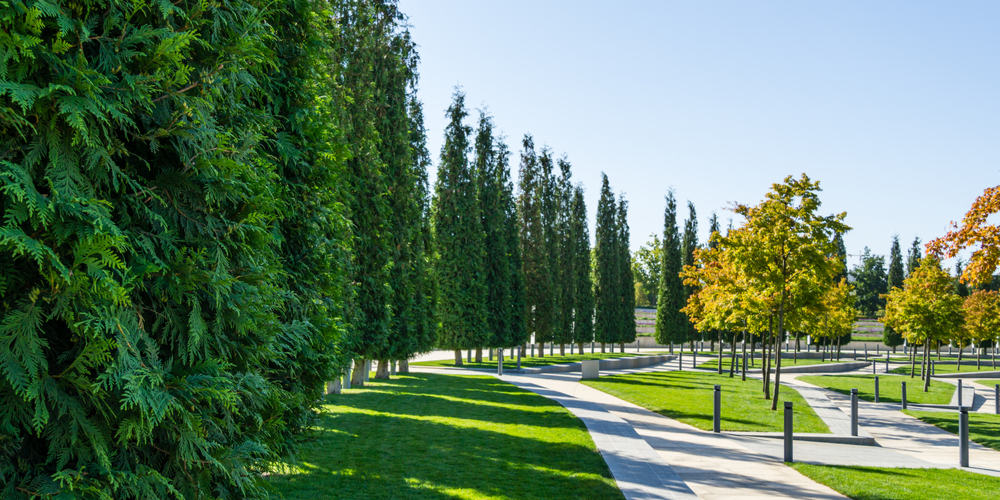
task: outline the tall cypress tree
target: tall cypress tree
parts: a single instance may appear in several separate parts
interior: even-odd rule
[[[573,238],[572,245],[573,250],[572,255],[574,262],[572,267],[574,275],[569,278],[572,282],[575,289],[574,296],[575,300],[573,312],[573,342],[581,345],[579,351],[583,352],[583,343],[594,341],[594,298],[591,263],[591,250],[587,214],[582,185],[578,185],[574,190],[573,194],[571,224],[573,228],[570,232]]]
[[[520,222],[519,233],[525,294],[525,316],[528,333],[534,335],[536,341],[540,341],[551,330],[551,310],[548,306],[551,302],[551,275],[549,271],[549,255],[545,238],[544,197],[548,176],[543,173],[539,159],[536,155],[532,137],[526,133],[522,142],[522,149],[519,180],[518,215]]]
[[[621,326],[621,278],[620,251],[618,247],[619,230],[617,214],[618,210],[615,198],[610,188],[607,176],[602,173],[602,181],[601,196],[598,204],[595,228],[595,246],[594,250],[596,263],[594,272],[595,340],[602,344],[602,352],[604,352],[606,343],[617,343]]]
[[[890,293],[893,288],[903,288],[904,272],[901,249],[899,243],[898,235],[893,235],[890,253],[890,259],[887,280],[887,289]],[[888,346],[894,348],[903,344],[902,335],[890,326],[886,324],[884,328],[883,342]]]
[[[523,344],[528,340],[529,336],[526,320],[526,297],[524,273],[522,258],[517,206],[514,194],[514,186],[511,180],[509,162],[510,152],[505,142],[501,140],[497,142],[497,154],[499,183],[501,187],[501,198],[504,214],[503,224],[504,230],[504,246],[507,252],[509,285],[508,311],[508,334],[507,343],[500,347],[509,347]]]
[[[664,216],[664,228],[661,273],[659,284],[655,330],[656,341],[660,344],[670,344],[672,348],[673,343],[682,343],[685,339],[687,318],[680,310],[686,305],[685,300],[683,280],[679,277],[682,267],[682,238],[677,225],[677,212],[674,194],[671,189],[666,197],[666,206]]]
[[[357,358],[351,384],[363,385],[365,366],[364,360],[376,357],[388,343],[391,320],[391,293],[389,272],[392,255],[388,222],[390,218],[387,193],[391,182],[386,177],[386,165],[379,150],[379,110],[384,102],[384,86],[379,85],[379,72],[397,59],[387,49],[387,44],[398,24],[400,14],[392,3],[343,2],[338,7],[342,38],[337,48],[342,74],[341,83],[348,96],[344,123],[346,143],[350,145],[349,157],[346,163],[346,179],[352,195],[348,206],[353,230],[353,249],[349,280],[353,285],[347,341],[342,347]]]
[[[557,187],[558,212],[556,230],[556,246],[558,254],[558,265],[554,274],[553,284],[555,289],[556,307],[553,342],[560,345],[560,354],[565,355],[565,344],[574,342],[573,325],[573,313],[576,303],[576,287],[574,281],[576,274],[574,267],[577,263],[576,248],[577,237],[573,232],[581,228],[573,223],[572,207],[574,192],[571,180],[571,164],[564,155],[557,163],[560,171]]]
[[[437,257],[435,276],[439,283],[439,296],[438,311],[440,322],[439,344],[445,348],[455,350],[455,365],[462,365],[461,349],[481,346],[486,343],[487,325],[485,270],[485,234],[482,227],[474,172],[469,163],[467,155],[470,148],[468,137],[473,130],[462,122],[467,116],[464,93],[456,89],[447,112],[449,123],[446,128],[434,198],[434,232]]]
[[[540,293],[533,305],[537,318],[538,329],[534,332],[539,356],[544,356],[543,343],[553,341],[557,317],[557,306],[560,301],[559,272],[558,236],[557,232],[559,209],[558,181],[554,173],[554,159],[549,148],[544,145],[538,159],[539,173],[541,181],[541,206],[542,238],[544,242],[545,266],[539,271],[547,275],[543,282],[548,286],[544,293]]]
[[[619,197],[618,209],[616,219],[618,233],[616,242],[618,250],[619,281],[618,292],[620,296],[620,326],[617,341],[620,345],[620,350],[624,353],[624,343],[629,343],[636,340],[635,300],[635,283],[632,271],[632,262],[630,248],[630,230],[627,220],[627,203],[622,192]]]
[[[682,266],[691,266],[695,265],[694,256],[694,251],[698,248],[696,211],[693,203],[688,201],[689,215],[684,224],[684,230],[682,240]],[[693,344],[693,342],[700,339],[700,334],[694,327],[693,323],[687,318],[686,314],[682,313],[684,320],[684,338]],[[695,287],[690,285],[682,285],[683,289],[684,305],[686,305],[688,298],[697,291]]]
[[[920,246],[920,237],[915,237],[907,254],[906,276],[909,277],[920,265],[922,258],[922,252]]]
[[[493,132],[493,122],[490,116],[481,110],[475,144],[476,174],[478,187],[481,222],[485,235],[485,278],[487,293],[486,305],[487,309],[487,327],[488,335],[486,346],[493,348],[511,345],[510,317],[512,312],[510,301],[512,297],[509,255],[507,243],[506,208],[503,197],[504,181],[500,169],[505,167],[505,161],[500,158]]]

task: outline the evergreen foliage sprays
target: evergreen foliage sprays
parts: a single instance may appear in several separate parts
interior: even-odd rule
[[[923,257],[919,237],[915,237],[910,248],[907,253],[906,277],[911,276],[917,268],[921,265]]]
[[[686,317],[681,310],[686,304],[683,281],[679,274],[682,268],[682,238],[677,225],[677,212],[674,194],[671,189],[666,197],[666,204],[664,216],[664,228],[661,272],[657,303],[657,314],[655,328],[656,343],[673,345],[684,341],[688,326]]]
[[[501,199],[504,211],[503,225],[504,229],[504,244],[507,251],[509,269],[508,274],[509,279],[508,318],[508,342],[505,346],[523,345],[530,338],[526,321],[526,298],[524,274],[522,259],[517,207],[514,195],[514,186],[510,178],[510,168],[509,164],[510,152],[507,146],[502,140],[497,143],[497,158],[498,162],[497,171],[499,176],[501,189]]]
[[[605,344],[618,342],[622,321],[620,280],[621,266],[619,260],[619,250],[618,241],[620,234],[617,215],[618,209],[615,198],[610,188],[607,176],[602,173],[602,184],[595,226],[595,262],[594,273],[595,341],[602,343],[602,352],[604,352]]]
[[[553,342],[560,345],[560,355],[565,355],[565,344],[574,342],[574,309],[576,305],[577,288],[574,280],[576,273],[574,267],[578,262],[576,245],[578,238],[575,232],[581,230],[582,226],[574,223],[572,209],[574,190],[571,180],[571,164],[565,156],[556,161],[560,171],[556,186],[556,192],[558,207],[556,230],[558,261],[553,280],[556,301]]]
[[[0,337],[6,340],[0,377],[4,432],[0,452],[0,486],[4,497],[178,498],[266,498],[258,477],[278,454],[289,451],[336,358],[334,346],[343,325],[344,269],[349,236],[344,217],[340,109],[332,83],[342,68],[330,64],[333,29],[312,10],[329,8],[321,4],[289,3],[265,10],[253,3],[133,5],[101,1],[65,8],[35,2],[0,5],[4,50],[0,54],[2,151],[0,209],[4,215],[0,238]]]
[[[435,277],[438,281],[438,316],[440,320],[439,346],[455,350],[456,364],[462,365],[461,349],[484,346],[487,340],[487,326],[485,266],[485,235],[482,226],[475,175],[467,156],[470,149],[469,138],[473,129],[463,123],[468,114],[465,105],[465,94],[456,89],[447,112],[448,120],[435,189],[433,216],[436,256]]]
[[[681,266],[695,265],[695,259],[694,252],[698,248],[696,211],[694,205],[690,201],[688,202],[689,214],[688,218],[684,221],[684,228],[681,245],[682,251]],[[700,335],[694,327],[693,323],[687,318],[687,315],[682,312],[685,327],[684,334],[684,341],[693,342],[700,339]],[[696,287],[688,285],[683,285],[684,303],[686,304],[689,297],[696,292]]]
[[[594,340],[594,295],[592,279],[590,238],[587,217],[587,213],[582,186],[577,186],[573,191],[573,197],[570,222],[571,228],[570,232],[573,246],[572,256],[574,261],[572,268],[573,275],[569,277],[575,289],[574,295],[575,301],[573,311],[573,342],[579,344],[582,354],[583,344]]]
[[[838,283],[842,280],[847,279],[848,275],[847,256],[846,248],[844,244],[842,236],[840,233],[836,233],[832,242],[835,249],[835,254],[837,258],[837,262],[839,263],[839,270],[833,279]]]
[[[541,272],[547,275],[544,281],[548,287],[546,293],[537,295],[532,305],[535,311],[538,329],[534,331],[535,341],[538,345],[538,356],[544,356],[544,343],[553,341],[557,321],[558,305],[561,300],[560,294],[563,288],[558,284],[559,276],[559,236],[557,231],[559,220],[559,209],[558,180],[554,173],[554,158],[551,150],[546,146],[542,150],[538,158],[539,175],[541,180],[541,213],[542,231],[541,236],[544,242],[545,267]]]
[[[621,298],[619,315],[620,319],[617,341],[619,343],[621,352],[624,352],[624,343],[630,343],[636,341],[635,298],[635,283],[632,271],[632,262],[630,248],[630,230],[627,220],[627,213],[628,205],[622,192],[619,199],[616,221],[618,230],[617,241],[617,255],[619,270],[619,278],[618,293]]]
[[[887,290],[890,291],[894,288],[901,288],[905,277],[901,250],[898,235],[893,235],[890,253],[887,280]],[[902,335],[889,325],[884,326],[883,342],[890,347],[896,347],[903,344],[903,339]]]
[[[485,236],[485,277],[487,293],[486,303],[488,336],[486,346],[493,348],[513,346],[516,342],[511,316],[514,311],[512,301],[514,296],[511,257],[509,219],[510,195],[507,190],[509,181],[507,150],[493,134],[493,121],[489,115],[481,111],[475,144],[476,172],[479,197],[480,215]]]
[[[545,234],[545,222],[543,218],[543,203],[545,187],[548,179],[541,170],[539,159],[536,154],[532,137],[528,133],[523,137],[519,177],[519,195],[517,201],[517,209],[519,221],[519,232],[525,295],[525,321],[529,335],[535,335],[535,341],[539,341],[551,330],[551,293],[552,285]]]

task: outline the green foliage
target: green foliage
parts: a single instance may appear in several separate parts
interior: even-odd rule
[[[573,245],[572,255],[573,259],[572,274],[568,279],[572,280],[575,289],[573,313],[573,342],[581,344],[592,341],[594,337],[594,293],[592,279],[591,252],[589,230],[587,220],[587,211],[584,199],[582,186],[577,186],[573,192],[570,227],[570,241]]]
[[[904,278],[905,278],[901,251],[899,243],[898,235],[894,235],[892,241],[889,260],[889,267],[887,277],[887,292],[895,288],[902,288]],[[896,347],[903,344],[903,337],[890,326],[885,326],[883,342],[890,347]]]
[[[519,195],[517,201],[517,208],[519,224],[519,239],[521,251],[525,296],[525,319],[527,331],[535,336],[537,342],[551,330],[551,309],[547,307],[551,302],[552,280],[545,237],[545,223],[543,215],[544,195],[545,185],[548,178],[541,169],[539,160],[535,152],[533,138],[527,134],[523,137],[519,176]]]
[[[594,267],[595,341],[602,343],[614,343],[618,341],[621,318],[620,275],[622,268],[619,262],[619,228],[617,215],[618,208],[606,175],[602,173],[602,188],[597,210],[597,217],[595,227],[595,243],[594,251],[596,263]]]
[[[129,4],[95,1],[61,7],[42,2],[0,4],[0,84],[2,144],[0,208],[5,216],[0,231],[0,336],[8,348],[0,352],[4,438],[0,445],[0,477],[5,498],[58,495],[63,498],[265,497],[258,478],[277,454],[292,451],[292,435],[300,431],[337,355],[335,345],[343,327],[344,274],[340,271],[350,249],[339,166],[344,156],[331,64],[332,27],[321,22],[324,4],[289,3],[267,7],[243,1],[218,4]]]
[[[906,277],[910,277],[920,265],[922,260],[922,252],[920,244],[920,238],[916,236],[907,252],[906,273]]]
[[[677,216],[676,203],[672,189],[666,197],[666,206],[664,216],[664,232],[661,271],[659,282],[655,336],[657,343],[664,344],[680,343],[684,341],[687,328],[687,317],[681,310],[686,304],[683,281],[680,275],[682,268],[682,255],[681,236],[677,226]]]
[[[682,251],[681,260],[681,266],[695,266],[695,250],[699,248],[697,237],[697,217],[694,205],[690,201],[688,202],[689,214],[688,218],[684,222],[684,229],[681,244]],[[684,333],[684,340],[693,342],[702,338],[702,335],[694,328],[694,324],[689,319],[686,314],[682,313],[685,319],[684,324],[685,328]],[[684,302],[687,303],[692,294],[696,294],[697,288],[687,284],[683,285]]]
[[[579,225],[572,224],[573,187],[571,181],[571,164],[565,156],[556,161],[561,173],[555,183],[555,196],[558,204],[555,231],[557,257],[553,280],[555,302],[554,307],[555,312],[553,337],[552,342],[562,345],[574,342],[574,310],[576,303],[577,286],[574,281],[574,267],[577,263],[576,252],[576,237],[572,231],[581,229]]]
[[[493,136],[493,122],[491,117],[481,111],[475,146],[477,180],[481,221],[485,234],[485,267],[487,322],[488,339],[486,345],[490,347],[507,347],[515,345],[523,338],[523,325],[515,326],[512,316],[524,305],[515,306],[517,274],[521,272],[520,268],[512,265],[511,261],[517,249],[516,239],[511,239],[512,224],[516,224],[512,214],[513,202],[509,170],[509,152],[502,140]]]
[[[621,344],[635,341],[636,337],[635,302],[635,282],[632,274],[630,245],[630,230],[627,220],[628,205],[622,192],[619,199],[618,209],[616,219],[618,233],[617,238],[617,262],[619,269],[618,280],[619,309],[618,313],[620,324],[616,341]]]
[[[663,246],[658,234],[654,233],[650,235],[651,240],[639,248],[636,252],[632,262],[632,270],[634,279],[636,283],[635,290],[636,306],[656,307],[659,281],[661,270]]]
[[[485,266],[485,234],[482,226],[475,175],[467,156],[470,147],[468,137],[472,132],[472,128],[462,123],[467,116],[464,93],[456,88],[452,102],[447,111],[448,122],[435,189],[433,214],[436,255],[435,275],[439,285],[438,316],[440,320],[439,345],[451,349],[481,347],[487,343],[487,324]]]
[[[851,270],[851,274],[854,279],[857,300],[856,307],[862,316],[870,318],[876,317],[885,306],[883,295],[887,293],[887,276],[884,256],[873,255],[866,246],[861,255],[861,263]]]

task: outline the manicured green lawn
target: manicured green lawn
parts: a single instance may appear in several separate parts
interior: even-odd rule
[[[521,357],[521,367],[536,367],[577,362],[589,359],[612,359],[626,357],[644,356],[662,353],[658,352],[646,351],[638,353],[633,352],[617,353],[603,353],[597,352],[590,354],[589,349],[584,355],[549,356],[547,351],[545,357]],[[497,359],[488,360],[484,352],[483,363],[469,362],[463,357],[463,368],[480,368],[497,369]],[[456,367],[454,359],[447,359],[412,363],[412,365],[440,367]],[[510,359],[508,349],[504,358],[504,369],[512,369],[516,367],[516,358]]]
[[[982,380],[978,380],[974,381],[975,383],[986,386],[987,387],[992,389],[995,385],[1000,384],[1000,379],[986,379]]]
[[[1000,450],[1000,415],[976,413],[969,412],[969,436],[970,440],[995,450]],[[958,435],[958,423],[959,415],[957,411],[951,412],[933,412],[906,410],[904,413]]]
[[[372,380],[369,386],[326,397],[324,411],[310,439],[303,444],[298,463],[269,481],[286,500],[353,499],[484,499],[591,498],[615,500],[624,499],[583,423],[557,403],[490,377],[472,377],[409,373],[387,381]]]
[[[727,374],[720,376],[714,373],[683,371],[669,372],[642,373],[605,377],[595,380],[587,380],[582,383],[655,412],[704,430],[712,430],[713,394],[713,385],[721,384],[722,394],[721,428],[727,431],[751,431],[774,432],[783,430],[783,401],[792,401],[794,413],[794,432],[829,433],[829,429],[796,391],[787,387],[781,387],[778,411],[770,411],[770,400],[763,399],[762,381],[749,379],[744,383],[739,377],[729,378]]]
[[[795,463],[790,465],[804,475],[841,493],[856,500],[966,500],[995,499],[1000,488],[1000,478],[954,469],[918,469],[841,466],[825,466],[802,463]]]
[[[781,361],[782,367],[793,366],[815,365],[825,363],[819,359],[800,359],[796,360],[783,358]],[[709,361],[699,364],[697,368],[703,368],[717,370],[718,362],[718,358],[714,358]],[[748,369],[761,369],[761,359],[755,359],[755,365],[751,367],[749,358],[747,362]],[[723,359],[723,370],[728,372],[730,360],[728,357]],[[824,362],[829,363],[836,362],[828,359]],[[736,362],[740,362],[739,357]]]
[[[932,380],[928,392],[924,394],[922,382],[919,378],[915,378],[880,375],[880,402],[901,402],[901,382],[907,382],[907,403],[930,404],[948,404],[955,390],[956,386],[943,382]],[[850,395],[851,388],[857,388],[859,393],[859,399],[867,401],[874,401],[874,375],[825,375],[823,376],[798,376],[797,380],[845,394]]]
[[[966,364],[967,360],[964,359],[960,371],[955,361],[948,363],[944,361],[934,363],[934,374],[944,374],[964,372],[968,372],[973,375],[978,371],[1000,371],[1000,364],[997,368],[993,368],[992,361],[989,362],[983,361],[978,369],[975,364]],[[911,366],[907,365],[908,366],[895,368],[890,372],[909,375]],[[920,363],[918,359],[913,372],[920,375]]]

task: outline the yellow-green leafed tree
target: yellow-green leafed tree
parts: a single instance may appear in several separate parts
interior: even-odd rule
[[[835,234],[848,231],[850,227],[843,223],[846,213],[827,216],[820,216],[819,184],[804,174],[799,179],[789,176],[781,183],[772,184],[772,189],[759,205],[735,205],[734,212],[745,217],[747,221],[741,229],[721,238],[719,246],[732,254],[733,262],[746,277],[751,295],[758,302],[769,303],[776,325],[774,343],[779,341],[785,329],[786,316],[801,308],[819,302],[841,268],[832,243]],[[776,410],[780,391],[780,356],[777,356],[772,410]]]
[[[884,322],[902,333],[910,344],[924,344],[922,364],[924,375],[928,374],[927,365],[931,341],[954,337],[963,326],[963,299],[954,293],[952,277],[941,268],[939,259],[929,254],[905,281],[903,289],[895,288],[886,295],[886,311]],[[928,390],[930,377],[924,376],[924,392]]]
[[[684,284],[697,290],[687,300],[687,305],[681,309],[694,324],[695,328],[700,332],[717,331],[731,332],[734,347],[739,331],[745,330],[747,311],[742,299],[746,288],[737,268],[725,258],[727,254],[718,248],[713,249],[708,248],[695,250],[695,264],[685,266],[680,274],[684,279]],[[722,373],[722,349],[720,343],[718,373]],[[731,359],[730,376],[733,376],[732,363]],[[735,359],[735,348],[731,356]]]
[[[978,290],[964,299],[963,307],[965,316],[965,331],[967,336],[974,341],[977,348],[977,354],[980,350],[980,343],[987,340],[996,341],[1000,328],[1000,292],[992,291]],[[994,356],[992,365],[996,368],[996,360]]]
[[[857,312],[854,305],[856,300],[853,286],[847,283],[846,278],[828,288],[823,295],[821,300],[815,307],[803,308],[801,316],[799,320],[800,330],[813,336],[832,340],[838,339],[837,356],[839,360],[840,345],[839,340],[845,335],[851,332]]]

